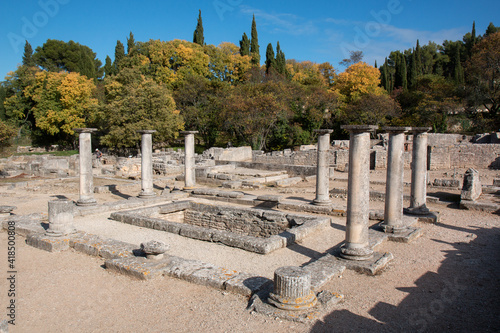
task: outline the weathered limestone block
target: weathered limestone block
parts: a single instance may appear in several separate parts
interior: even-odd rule
[[[461,200],[471,200],[473,201],[478,199],[482,192],[481,182],[480,181],[479,172],[473,168],[469,168],[466,172],[464,176],[464,180],[461,195]]]
[[[140,246],[141,250],[145,253],[146,257],[146,258],[156,260],[163,258],[164,253],[169,250],[169,246],[162,242],[153,240],[145,243],[141,243]]]

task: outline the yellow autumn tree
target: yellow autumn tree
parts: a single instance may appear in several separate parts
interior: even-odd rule
[[[348,67],[344,72],[339,74],[336,79],[331,90],[339,95],[339,97],[343,102],[348,103],[356,102],[364,95],[370,94],[376,96],[385,94],[385,90],[380,87],[380,71],[377,69],[363,62],[358,62]]]
[[[94,96],[95,88],[94,82],[86,77],[75,72],[70,73],[64,72],[53,72],[41,71],[35,74],[35,79],[32,84],[25,88],[25,95],[31,97],[34,102],[32,110],[35,120],[35,125],[36,129],[44,134],[52,137],[52,141],[60,141],[73,142],[74,128],[86,127],[88,123],[95,119],[97,100]]]

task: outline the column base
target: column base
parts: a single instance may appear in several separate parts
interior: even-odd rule
[[[425,204],[417,207],[412,207],[404,208],[403,211],[405,214],[418,215],[426,215],[430,214],[430,210],[427,208]]]
[[[373,249],[368,246],[357,248],[350,247],[346,244],[343,244],[340,250],[339,256],[345,259],[349,260],[362,261],[371,259],[373,256]]]
[[[95,199],[91,198],[92,199],[79,199],[76,203],[77,206],[93,206],[97,205],[97,201]]]
[[[384,222],[384,221],[379,224],[380,230],[381,228],[383,232],[387,233],[398,234],[403,233],[407,230],[408,226],[402,224],[396,225],[389,225]]]
[[[73,227],[69,229],[71,230],[65,231],[59,231],[49,230],[51,229],[46,230],[45,235],[51,237],[61,237],[70,235],[75,233],[78,231]]]
[[[312,290],[309,295],[305,297],[301,297],[293,299],[285,297],[282,297],[271,292],[267,301],[271,304],[282,310],[297,311],[308,309],[313,307],[317,304],[317,299],[315,294]]]
[[[151,198],[156,197],[156,193],[154,192],[142,192],[137,196],[142,199],[147,199]]]
[[[327,200],[315,199],[312,202],[312,204],[316,205],[323,206],[331,205],[332,203],[332,201],[328,199]]]

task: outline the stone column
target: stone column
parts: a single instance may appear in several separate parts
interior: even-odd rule
[[[189,189],[193,188],[196,184],[194,166],[195,168],[194,138],[194,134],[198,134],[198,131],[181,131],[180,134],[185,135],[185,189]]]
[[[55,237],[64,236],[76,232],[76,230],[73,225],[73,221],[74,205],[71,200],[53,200],[48,202],[48,213],[49,227],[45,233],[49,236]]]
[[[288,266],[277,268],[274,274],[274,286],[273,293],[269,294],[268,302],[281,309],[297,311],[307,309],[312,307],[316,304],[317,300],[315,293],[311,289],[311,273],[300,267]]]
[[[389,136],[387,162],[386,185],[385,202],[384,220],[381,226],[384,232],[396,232],[406,228],[404,227],[402,222],[403,214],[403,186],[404,164],[404,149],[405,133],[412,128],[409,127],[385,127],[381,129],[389,132]]]
[[[80,182],[79,192],[80,196],[77,202],[77,206],[89,206],[96,205],[97,203],[94,197],[94,191],[92,167],[91,135],[91,133],[98,130],[94,128],[81,128],[73,130],[79,134],[79,148]]]
[[[411,192],[410,207],[404,210],[407,213],[424,215],[429,214],[429,210],[426,206],[427,169],[427,145],[428,133],[426,133],[432,129],[429,127],[412,127],[413,137],[412,158],[411,167],[412,171],[411,182]]]
[[[318,134],[317,161],[316,193],[316,197],[313,202],[316,205],[328,205],[332,203],[329,196],[329,160],[328,156],[330,145],[330,134],[334,131],[330,129],[319,129],[314,131]]]
[[[155,192],[153,190],[153,177],[152,154],[152,134],[156,132],[156,130],[139,130],[138,133],[141,133],[142,137],[141,144],[141,184],[142,190],[138,197],[143,198],[150,198],[155,196]]]
[[[350,131],[349,154],[348,185],[347,212],[346,227],[346,238],[340,254],[343,258],[351,260],[367,260],[371,258],[374,250],[370,247],[368,230],[369,222],[369,178],[370,156],[370,132],[377,129],[377,125],[345,125],[340,128]]]

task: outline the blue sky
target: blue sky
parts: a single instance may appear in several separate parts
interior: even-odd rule
[[[103,63],[107,55],[113,58],[116,41],[121,40],[125,44],[131,30],[136,41],[181,39],[192,41],[198,15],[198,9],[202,9],[205,43],[217,45],[223,42],[231,42],[238,45],[244,31],[250,37],[252,16],[255,14],[262,61],[264,61],[266,48],[269,42],[275,47],[278,40],[287,59],[308,60],[319,63],[330,62],[339,72],[345,70],[337,64],[349,55],[349,50],[362,50],[367,63],[373,65],[375,60],[381,64],[391,51],[413,48],[418,38],[421,45],[431,41],[440,43],[444,40],[458,40],[471,30],[472,22],[476,21],[476,33],[483,34],[490,21],[499,26],[500,1],[424,0],[396,0],[370,1],[366,0],[338,1],[253,1],[243,0],[167,1],[131,0],[114,1],[76,0],[20,0],[16,1],[2,1],[0,13],[1,48],[0,75],[2,80],[9,71],[15,70],[22,60],[24,41],[28,40],[34,49],[49,39],[77,42],[89,46]]]

